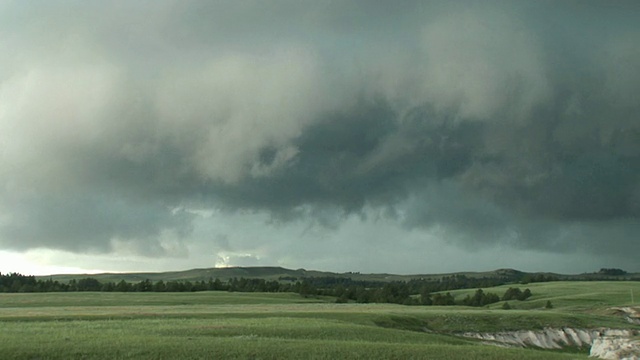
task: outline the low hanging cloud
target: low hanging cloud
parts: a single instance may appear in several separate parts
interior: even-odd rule
[[[3,4],[0,48],[0,245],[10,249],[49,248],[77,251],[108,252],[124,243],[152,257],[171,252],[158,239],[169,236],[177,240],[189,238],[195,214],[184,209],[265,212],[277,220],[312,219],[326,226],[337,226],[350,214],[366,215],[366,209],[380,209],[396,224],[407,229],[437,230],[448,242],[481,246],[498,243],[522,249],[566,251],[577,248],[594,253],[606,251],[622,258],[634,253],[640,208],[640,103],[634,95],[640,91],[639,48],[640,31],[632,20],[633,6],[622,2],[619,9],[601,9],[601,3],[561,4],[558,9],[542,4],[474,3],[464,10],[447,3],[408,2],[396,8],[369,2],[346,2],[332,7],[293,2],[224,4],[168,1],[111,6],[74,2],[58,7]]]
[[[535,106],[539,105],[553,95],[543,61],[543,50],[534,33],[507,15],[494,11],[480,11],[476,9],[450,15],[437,20],[425,27],[423,44],[425,56],[423,74],[424,99],[437,107],[448,110],[455,109],[456,115],[465,120],[496,121],[516,123],[527,118]]]

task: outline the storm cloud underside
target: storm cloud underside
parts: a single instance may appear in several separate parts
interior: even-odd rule
[[[3,2],[0,6],[0,244],[6,250],[44,248],[107,254],[126,244],[128,250],[147,256],[173,256],[161,239],[187,243],[207,217],[202,213],[265,214],[270,220],[260,225],[276,229],[302,222],[325,229],[329,234],[355,218],[364,223],[380,221],[412,234],[423,232],[460,247],[506,246],[514,249],[559,253],[579,252],[610,257],[631,267],[640,249],[640,99],[640,7],[635,2],[485,2],[481,3],[405,2],[391,6],[391,2],[159,2],[76,3]],[[225,234],[209,240],[218,249],[233,248]],[[260,247],[295,246],[277,237]]]

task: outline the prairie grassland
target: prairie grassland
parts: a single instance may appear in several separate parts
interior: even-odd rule
[[[585,358],[582,354],[565,354],[523,349],[506,349],[482,345],[478,343],[450,336],[379,327],[373,324],[365,325],[344,320],[297,317],[291,317],[282,314],[269,317],[237,317],[231,316],[207,319],[191,318],[176,318],[170,319],[140,318],[108,320],[30,321],[13,321],[3,322],[0,332],[0,345],[3,359],[209,359],[215,358],[292,359],[457,359],[564,359]]]
[[[199,305],[203,304],[210,305],[222,304],[227,305],[262,304],[322,303],[326,303],[328,299],[316,298],[305,298],[293,293],[235,293],[218,291],[220,292],[178,292],[174,293],[134,292],[123,293],[117,292],[85,292],[80,295],[74,292],[60,293],[26,293],[0,294],[0,309],[10,307],[40,307],[99,306],[160,306]]]
[[[553,326],[595,327],[602,326],[626,327],[633,326],[604,310],[612,305],[628,305],[623,292],[638,288],[638,283],[551,283],[526,285],[533,291],[532,303],[549,300],[559,304],[553,310],[525,309],[516,304],[518,310],[454,307],[414,307],[386,304],[334,304],[328,299],[306,299],[294,294],[235,293],[221,292],[179,293],[78,293],[0,294],[0,350],[2,359],[208,359],[212,358],[297,359],[572,359],[587,358],[587,348],[572,353],[525,349],[509,349],[486,345],[451,335],[463,331],[494,331],[532,329]],[[502,294],[508,286],[484,290]],[[461,290],[455,296],[465,296]]]
[[[518,287],[523,290],[529,288],[534,296],[523,302],[514,301],[509,303],[519,309],[543,309],[547,301],[551,301],[555,309],[565,312],[584,312],[588,313],[614,306],[632,306],[632,294],[634,294],[636,305],[640,305],[640,282],[622,281],[600,281],[566,282],[533,283],[524,285],[506,285],[484,289],[502,296],[509,287]],[[476,289],[451,291],[451,294],[459,301],[467,295],[472,296]],[[490,308],[501,308],[502,302],[490,305]]]

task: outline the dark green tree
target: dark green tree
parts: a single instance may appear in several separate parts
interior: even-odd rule
[[[519,299],[522,295],[522,291],[518,288],[514,288],[510,287],[505,293],[502,298],[503,301],[507,301]]]
[[[518,300],[523,301],[527,299],[532,296],[530,289],[526,288],[523,293],[518,297]]]
[[[99,291],[102,289],[102,285],[97,279],[93,278],[84,278],[79,280],[78,279],[76,286],[77,291]]]
[[[115,291],[116,285],[112,282],[107,282],[102,284],[101,291],[106,292],[111,292]]]
[[[420,302],[423,306],[424,305],[428,306],[433,304],[431,297],[431,295],[428,289],[429,288],[423,287],[420,292]]]
[[[166,285],[163,280],[159,280],[153,284],[153,291],[156,292],[165,292],[166,290]]]
[[[131,291],[131,285],[124,280],[121,280],[115,287],[115,291],[122,292],[127,292]]]
[[[455,305],[455,301],[453,296],[448,292],[444,295],[443,295],[439,293],[434,294],[432,297],[432,301],[433,305],[446,306]]]

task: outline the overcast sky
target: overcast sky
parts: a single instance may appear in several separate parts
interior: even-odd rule
[[[512,268],[529,271],[584,272],[612,266],[640,272],[640,3],[636,1],[154,1],[18,1],[0,1],[0,271],[30,273],[181,270],[199,267],[268,265],[335,271],[425,273]]]

